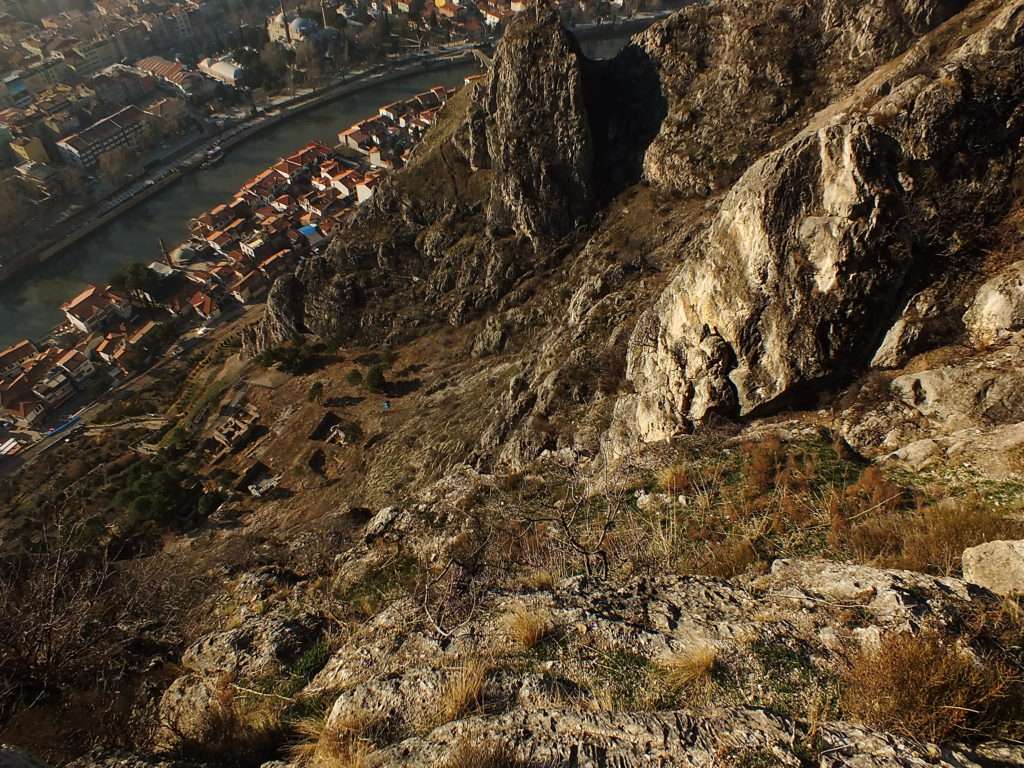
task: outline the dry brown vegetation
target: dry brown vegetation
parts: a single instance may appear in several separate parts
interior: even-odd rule
[[[538,645],[552,630],[550,617],[538,610],[533,610],[521,603],[516,603],[503,618],[503,626],[515,643],[524,650],[528,650]]]
[[[547,588],[551,580],[580,575],[599,577],[632,574],[694,573],[725,578],[763,570],[776,558],[813,556],[942,574],[957,574],[961,550],[987,540],[1024,536],[1024,526],[1012,516],[1013,507],[999,507],[981,496],[935,502],[949,495],[942,487],[916,487],[904,477],[899,482],[875,466],[864,466],[853,453],[825,438],[784,442],[773,436],[736,446],[723,437],[702,436],[691,450],[686,443],[660,469],[646,469],[647,475],[586,477],[553,465],[542,466],[543,479],[485,489],[475,496],[469,513],[475,525],[466,537],[474,558],[459,557],[459,578],[483,579],[482,574],[509,574],[508,586]],[[534,584],[535,574],[543,574],[543,581]]]
[[[876,647],[863,649],[854,656],[843,677],[841,705],[845,715],[874,727],[903,735],[913,739],[939,743],[959,732],[984,729],[1000,718],[1000,710],[1012,705],[1020,693],[1021,676],[1019,671],[998,655],[973,652],[934,631],[927,631],[919,635],[897,633],[884,636]]]
[[[285,724],[282,717],[284,707],[281,701],[270,697],[244,696],[226,679],[218,680],[214,691],[215,705],[207,710],[197,732],[186,734],[176,733],[173,724],[165,724],[175,736],[175,750],[182,758],[240,768],[259,765],[272,757],[285,732]]]
[[[525,768],[526,764],[519,760],[514,751],[508,743],[503,741],[476,740],[463,738],[454,747],[445,760],[439,762],[439,768]]]
[[[370,713],[362,711],[352,711],[333,718],[310,717],[299,720],[294,727],[298,739],[289,747],[289,755],[295,764],[312,768],[363,768],[369,755],[376,749],[376,741],[383,727],[380,719]]]
[[[976,498],[925,506],[906,514],[880,515],[851,527],[845,538],[855,559],[885,566],[926,572],[938,575],[955,575],[959,573],[963,549],[988,541],[1020,538],[1024,533],[1024,525],[992,506]]]
[[[438,699],[431,708],[431,712],[418,724],[418,731],[427,732],[441,725],[483,710],[485,702],[484,697],[484,690],[490,666],[485,660],[473,658],[465,660],[461,667],[451,673]]]
[[[658,667],[668,688],[674,693],[678,693],[697,684],[702,683],[709,679],[714,669],[718,659],[718,650],[713,646],[706,643],[700,643],[689,647],[677,653],[666,656],[659,660]]]

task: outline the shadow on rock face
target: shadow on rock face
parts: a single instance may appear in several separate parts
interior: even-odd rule
[[[596,154],[595,175],[600,181],[599,194],[604,202],[628,186],[637,183],[642,177],[644,153],[660,130],[668,111],[667,101],[663,92],[657,67],[645,49],[631,42],[613,60],[587,61],[585,65],[585,97]]]

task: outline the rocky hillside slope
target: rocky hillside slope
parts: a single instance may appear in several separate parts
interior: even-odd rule
[[[452,98],[406,168],[391,175],[330,247],[273,286],[262,323],[248,331],[235,369],[270,429],[245,455],[268,463],[288,491],[273,499],[232,498],[233,519],[174,544],[214,587],[205,599],[203,631],[188,638],[136,708],[150,726],[127,753],[97,752],[77,765],[474,766],[1007,766],[1024,764],[1024,446],[1024,174],[1024,0],[723,0],[691,5],[634,38],[614,60],[589,61],[546,4],[534,5],[510,23],[486,79]],[[339,351],[326,379],[263,370],[280,350],[308,349],[315,338]],[[390,360],[387,386],[356,392],[359,359]],[[317,435],[329,420],[345,433],[340,445]],[[301,395],[319,380],[327,405]]]

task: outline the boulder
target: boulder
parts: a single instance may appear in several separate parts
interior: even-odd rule
[[[389,506],[378,511],[367,524],[364,533],[365,540],[369,542],[385,534],[392,526],[402,513],[401,507]]]
[[[912,356],[952,334],[955,329],[955,312],[950,313],[948,291],[944,291],[942,286],[935,285],[915,294],[907,304],[899,318],[889,329],[871,361],[871,366],[878,368],[900,368],[908,362]]]
[[[957,346],[935,349],[936,366],[926,368],[922,365],[890,380],[889,376],[878,376],[874,382],[866,382],[838,416],[836,425],[843,436],[859,453],[872,458],[890,457],[917,471],[937,462],[950,461],[966,464],[994,479],[1007,478],[1019,469],[1013,456],[1024,443],[1024,373],[1019,364],[1024,348],[1024,334],[1017,333],[1004,344],[979,351]]]
[[[1019,540],[989,542],[964,550],[962,557],[963,576],[966,581],[982,586],[999,595],[1011,595],[1024,594],[1024,541]]]
[[[160,724],[164,732],[162,739],[170,745],[181,741],[194,742],[202,742],[209,734],[210,728],[222,711],[222,704],[218,697],[215,684],[199,675],[189,674],[176,679],[167,689],[162,696],[159,707]]]
[[[987,346],[1007,339],[1014,332],[1024,329],[1024,259],[1007,266],[982,285],[973,301],[963,316],[963,320],[973,342],[980,346]]]
[[[182,657],[182,664],[186,669],[206,675],[227,674],[246,677],[271,672],[293,661],[318,638],[323,625],[322,619],[313,613],[296,617],[276,616],[254,617],[238,628],[205,636],[186,649]]]

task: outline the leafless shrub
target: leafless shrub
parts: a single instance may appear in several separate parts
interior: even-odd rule
[[[126,650],[132,640],[131,625],[151,618],[158,606],[170,619],[180,606],[171,599],[165,609],[155,602],[169,591],[162,587],[181,574],[167,572],[158,561],[143,581],[143,573],[115,562],[106,550],[85,546],[82,524],[55,524],[42,535],[42,550],[0,564],[0,698],[0,716],[23,702],[42,699],[52,694],[65,694],[79,684],[94,686],[100,681],[113,681],[125,671],[130,655]]]
[[[980,659],[935,631],[928,631],[920,635],[897,633],[884,636],[877,646],[863,649],[854,656],[843,678],[841,705],[847,716],[877,728],[901,734],[913,739],[941,742],[960,732],[986,727],[998,718],[998,711],[1013,697],[1019,695],[1021,672],[993,654]]]

